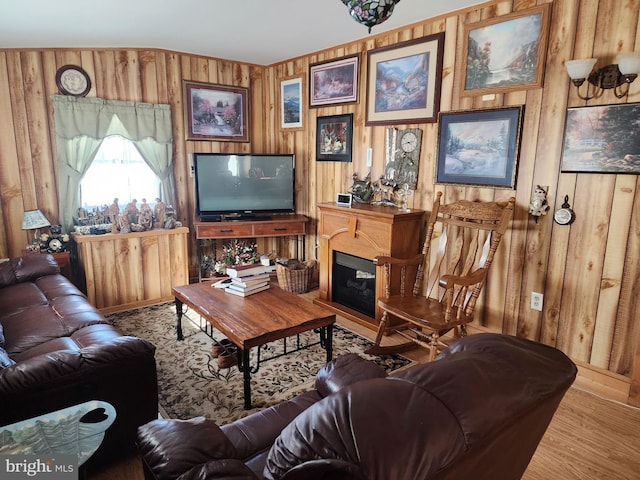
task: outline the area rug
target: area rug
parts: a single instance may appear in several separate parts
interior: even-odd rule
[[[166,303],[125,312],[107,315],[106,319],[124,334],[136,336],[147,340],[155,345],[158,376],[160,414],[166,418],[188,419],[197,416],[204,416],[215,421],[220,425],[232,422],[247,415],[285,400],[313,387],[316,373],[326,361],[326,352],[318,345],[312,345],[303,350],[261,363],[258,371],[252,374],[251,387],[253,409],[243,409],[242,373],[236,367],[219,369],[216,358],[211,357],[212,340],[200,327],[207,325],[196,312],[187,309],[182,320],[184,341],[177,341],[175,329],[176,319],[174,303]],[[388,371],[392,371],[411,363],[408,359],[400,355],[371,356],[364,354],[364,350],[371,342],[339,326],[335,326],[333,338],[333,357],[352,352],[376,362]],[[260,352],[261,358],[266,358],[282,352],[284,341],[278,341],[266,345]],[[319,335],[312,331],[300,335],[300,344],[305,345],[317,343]],[[219,331],[208,331],[217,339],[223,338]],[[288,339],[287,348],[291,351],[295,337]],[[257,355],[255,347],[251,352],[253,366]]]

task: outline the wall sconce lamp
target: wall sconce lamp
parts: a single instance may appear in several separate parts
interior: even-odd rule
[[[371,33],[371,28],[387,20],[391,16],[395,5],[401,0],[341,0],[347,7],[352,18],[359,23],[368,27],[368,32]]]
[[[578,97],[586,101],[595,98],[600,97],[605,89],[614,89],[614,93],[617,98],[622,98],[628,94],[629,86],[636,78],[640,72],[640,54],[636,53],[621,53],[616,56],[617,64],[611,64],[594,71],[592,71],[597,59],[591,58],[565,61],[565,66],[573,84],[576,86]],[[585,96],[581,94],[579,89],[586,79],[591,84],[596,86],[591,96],[589,94],[589,85],[587,85],[587,91]]]

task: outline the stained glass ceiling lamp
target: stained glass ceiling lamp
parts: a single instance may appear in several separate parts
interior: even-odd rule
[[[355,21],[368,27],[368,32],[371,33],[371,28],[376,25],[380,24],[387,20],[391,15],[395,5],[401,0],[341,0],[348,7],[350,14]]]

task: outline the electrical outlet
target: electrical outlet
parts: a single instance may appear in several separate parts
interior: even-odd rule
[[[539,311],[543,311],[543,294],[541,293],[536,292],[532,292],[531,297],[531,309]]]
[[[371,167],[372,165],[372,148],[368,148],[367,151],[366,163],[367,167]]]

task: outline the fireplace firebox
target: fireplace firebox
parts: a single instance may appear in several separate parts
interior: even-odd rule
[[[343,305],[374,319],[375,317],[376,289],[376,271],[375,266],[372,261],[334,250],[332,295],[333,301]]]

